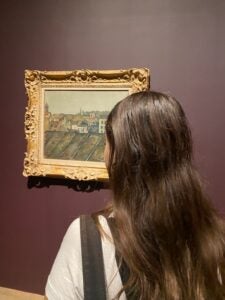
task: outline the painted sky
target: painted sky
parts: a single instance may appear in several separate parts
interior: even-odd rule
[[[76,114],[80,112],[80,110],[85,111],[110,111],[116,103],[124,98],[128,95],[128,90],[67,90],[59,90],[53,89],[55,90],[46,89],[44,92],[44,98],[49,107],[49,112],[56,114],[60,113],[69,114]]]

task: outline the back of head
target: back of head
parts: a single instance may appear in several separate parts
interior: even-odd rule
[[[135,175],[140,171],[153,178],[163,175],[172,167],[176,166],[186,160],[190,161],[192,154],[192,145],[190,131],[188,127],[185,115],[179,103],[173,98],[164,94],[155,92],[140,92],[129,96],[119,103],[115,107],[109,116],[106,130],[110,148],[112,148],[113,162],[113,169],[115,173],[117,164],[121,172],[121,167],[124,168],[125,175],[129,176],[131,171]]]
[[[131,275],[127,285],[143,299],[223,299],[225,295],[223,282],[224,276],[224,225],[202,191],[201,183],[192,162],[192,142],[191,135],[183,109],[175,98],[162,93],[148,91],[132,94],[116,105],[109,115],[106,125],[106,133],[109,150],[107,165],[113,193],[113,208],[118,230],[118,234],[115,243],[118,250],[121,254],[129,267]]]

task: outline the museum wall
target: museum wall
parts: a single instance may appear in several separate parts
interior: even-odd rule
[[[225,81],[225,2],[221,0],[141,0],[137,1],[133,0],[112,1],[108,0],[88,0],[84,1],[72,0],[19,1],[13,0],[2,2],[0,12],[0,31],[1,45],[0,49],[1,79],[1,111],[0,126],[2,134],[0,152],[1,156],[0,225],[0,286],[43,294],[47,277],[63,236],[70,222],[80,214],[92,212],[104,206],[110,198],[110,192],[106,189],[97,190],[89,193],[76,191],[65,183],[40,187],[30,187],[28,179],[22,176],[24,153],[26,149],[24,134],[24,114],[27,101],[24,86],[24,69],[53,70],[67,70],[87,68],[94,69],[117,69],[133,67],[146,67],[151,69],[151,88],[175,95],[183,105],[192,128],[195,145],[195,159],[204,179],[207,191],[221,214],[225,213],[225,186],[224,182],[225,174]]]

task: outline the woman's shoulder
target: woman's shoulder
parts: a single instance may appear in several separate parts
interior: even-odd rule
[[[48,279],[46,287],[46,295],[51,299],[65,299],[65,295],[67,295],[67,299],[83,299],[82,253],[80,222],[81,218],[79,217],[72,221],[67,230],[62,242]],[[115,249],[108,224],[107,220],[104,216],[100,215],[97,218],[101,228],[105,234],[101,234],[101,238],[105,270],[106,282],[108,289],[109,298],[111,299],[115,295],[115,291],[118,291],[121,287],[121,282],[115,258]]]
[[[72,221],[67,229],[62,241],[61,248],[63,244],[64,247],[68,246],[68,247],[72,245],[74,246],[75,245],[79,242],[80,238],[80,216]]]

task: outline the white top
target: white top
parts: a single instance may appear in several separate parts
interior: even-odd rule
[[[49,276],[46,287],[46,295],[49,300],[71,300],[84,299],[83,290],[83,284],[82,261],[81,252],[80,229],[80,219],[78,218],[70,225],[63,239],[61,246],[57,255]],[[112,236],[106,220],[103,216],[99,216],[99,221],[106,234],[111,238],[111,240],[103,236],[101,237],[104,263],[107,292],[107,299],[112,300],[122,287],[122,284],[115,257],[115,248],[112,241]],[[120,300],[126,300],[125,292],[120,296]]]

